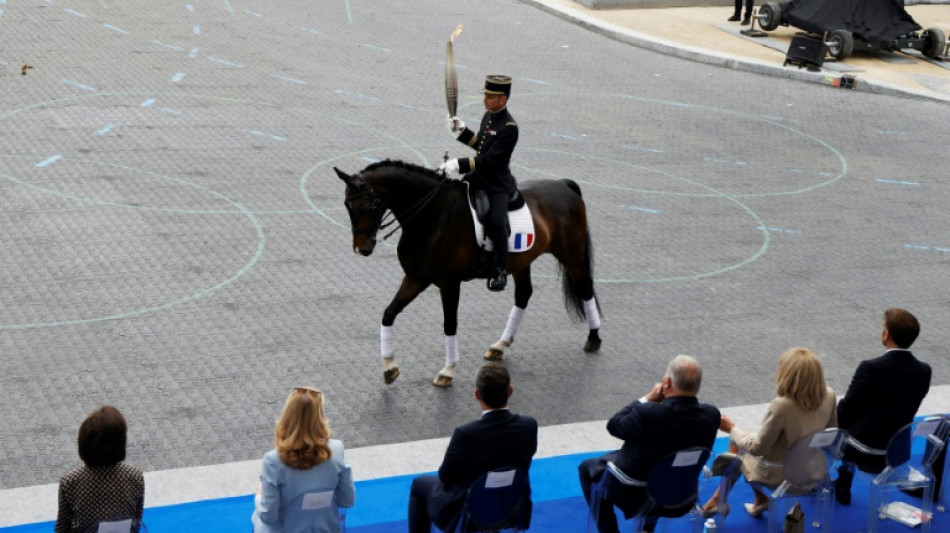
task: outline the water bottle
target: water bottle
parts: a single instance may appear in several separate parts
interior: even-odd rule
[[[709,518],[705,521],[703,529],[703,533],[717,533],[717,524],[713,518]]]

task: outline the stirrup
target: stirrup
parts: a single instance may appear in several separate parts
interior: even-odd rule
[[[489,278],[487,282],[487,288],[491,291],[496,292],[505,290],[507,283],[507,271],[503,269],[497,271],[494,277]]]

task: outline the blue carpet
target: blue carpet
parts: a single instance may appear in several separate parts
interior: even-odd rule
[[[577,465],[586,458],[597,456],[600,452],[534,460],[531,470],[534,506],[531,531],[582,533],[586,529],[587,511],[577,479]],[[146,509],[145,519],[151,533],[229,533],[250,531],[250,517],[253,507],[253,497],[245,496]],[[378,533],[405,532],[409,490],[414,475],[357,482],[357,505],[347,513],[347,531],[351,533]],[[836,504],[833,532],[838,533],[855,533],[866,530],[866,515],[869,478],[859,475],[855,481],[852,506],[843,507]],[[753,519],[744,512],[741,504],[752,500],[752,491],[746,483],[740,479],[729,498],[733,511],[720,527],[720,531],[765,533],[767,525],[765,517]],[[52,531],[52,521],[5,528],[0,528],[0,533],[46,533]],[[661,520],[658,532],[688,532],[686,522]],[[933,533],[950,531],[950,515],[938,513],[934,521]],[[718,485],[718,477],[701,483],[700,493],[702,501],[706,500]],[[887,519],[881,523],[881,532],[899,531],[906,533],[914,530]],[[725,450],[727,439],[719,439],[712,455]],[[804,506],[808,523],[814,518],[810,506]],[[921,502],[905,496],[907,502],[919,507]]]

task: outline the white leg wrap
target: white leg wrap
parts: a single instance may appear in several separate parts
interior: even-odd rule
[[[445,354],[446,366],[450,366],[454,367],[458,362],[460,357],[459,356],[458,343],[457,336],[453,335],[451,336],[445,335]]]
[[[592,298],[583,302],[585,316],[590,330],[595,330],[601,328],[601,322],[599,312],[598,312],[595,299]]]
[[[505,342],[509,346],[510,346],[520,326],[525,310],[525,309],[513,306],[510,312],[505,329],[500,340]]]
[[[381,356],[385,359],[393,357],[394,349],[394,336],[392,326],[381,326],[380,335]]]

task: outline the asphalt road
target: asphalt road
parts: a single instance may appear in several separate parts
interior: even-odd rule
[[[436,291],[425,293],[396,320],[396,352],[403,374],[392,387],[381,384],[378,323],[402,276],[391,243],[369,258],[355,256],[334,165],[352,173],[384,157],[435,166],[446,149],[455,157],[470,155],[444,128],[443,66],[446,39],[460,21],[466,27],[456,41],[463,118],[475,122],[481,114],[479,90],[486,74],[503,73],[515,77],[510,107],[522,130],[513,163],[519,180],[570,176],[584,189],[596,253],[597,290],[604,313],[601,353],[584,355],[585,326],[568,320],[551,258],[535,269],[535,293],[507,364],[514,378],[513,409],[536,416],[543,425],[603,419],[648,390],[676,353],[693,354],[705,364],[704,400],[726,407],[770,400],[776,357],[791,345],[809,346],[824,355],[829,384],[842,393],[858,360],[878,354],[881,311],[892,305],[915,311],[924,329],[915,351],[934,364],[934,386],[949,383],[946,285],[950,284],[948,217],[946,104],[840,90],[684,61],[616,42],[516,0],[419,0],[409,3],[327,0],[166,2],[30,0],[0,4],[0,211],[6,230],[0,236],[0,489],[50,483],[76,464],[75,435],[82,417],[104,402],[119,406],[130,422],[129,462],[153,470],[254,459],[270,448],[273,423],[291,386],[310,383],[326,391],[334,433],[352,447],[445,436],[473,415],[471,385],[483,351],[502,333],[513,293],[489,294],[480,282],[463,286],[459,333],[462,358],[455,387],[441,391],[428,383],[442,364],[441,312]]]

